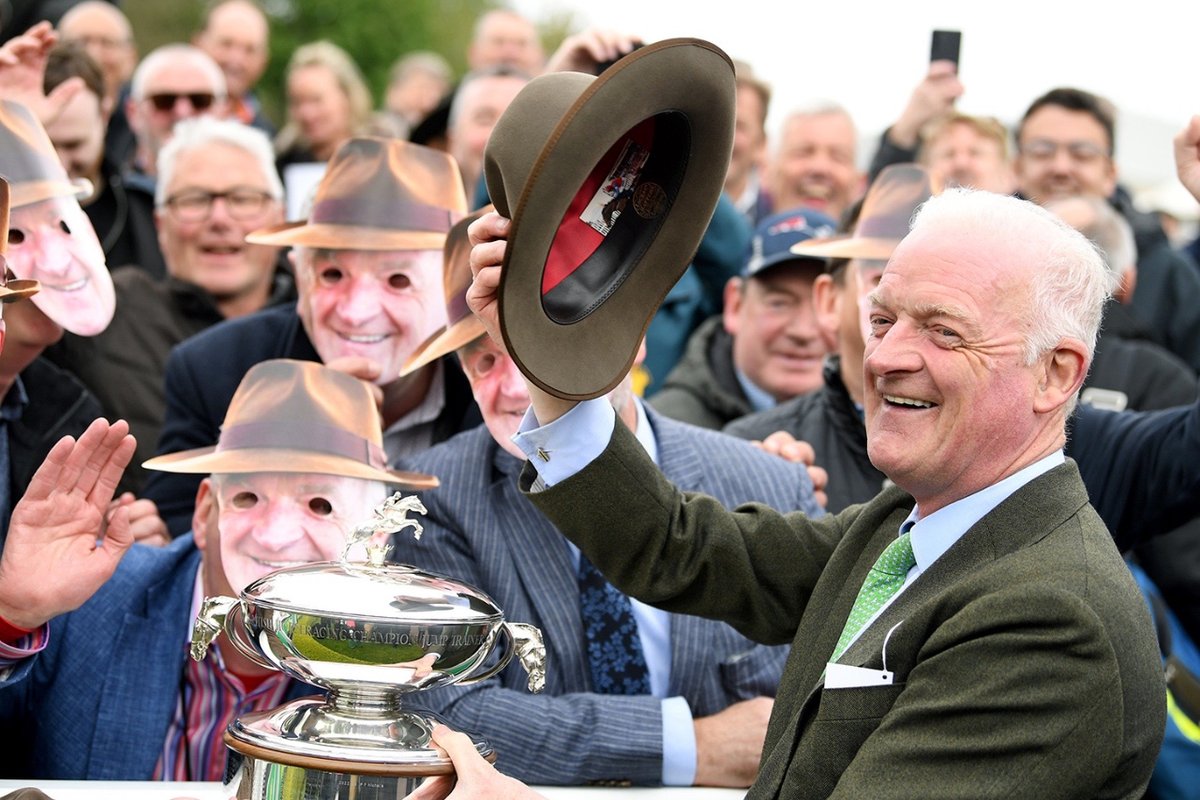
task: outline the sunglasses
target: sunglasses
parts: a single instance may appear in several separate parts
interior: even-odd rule
[[[180,98],[186,98],[192,107],[197,111],[204,111],[210,108],[216,100],[213,93],[180,93],[166,92],[149,95],[147,99],[158,112],[167,112],[172,111]]]

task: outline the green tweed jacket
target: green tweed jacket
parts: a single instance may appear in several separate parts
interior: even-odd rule
[[[750,504],[731,512],[705,496],[680,493],[660,474],[631,434],[618,424],[603,455],[568,481],[530,495],[532,500],[621,590],[664,609],[725,620],[755,642],[793,644],[771,718],[759,774],[748,798],[1139,798],[1149,779],[1165,727],[1165,685],[1149,614],[1107,531],[1090,505],[1073,461],[1030,482],[977,523],[894,602],[839,659],[841,663],[882,669],[887,631],[886,668],[895,673],[895,685],[825,690],[822,674],[866,574],[913,506],[912,497],[889,488],[870,502],[818,520]],[[527,491],[535,476],[527,464],[521,483]]]

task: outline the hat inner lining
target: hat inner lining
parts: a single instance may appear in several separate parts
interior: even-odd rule
[[[686,116],[679,111],[665,111],[644,119],[620,137],[595,165],[569,205],[559,225],[542,273],[542,304],[548,318],[562,325],[581,321],[602,304],[628,278],[659,231],[676,200],[684,176],[691,147],[691,128]]]

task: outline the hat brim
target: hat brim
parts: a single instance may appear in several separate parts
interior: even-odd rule
[[[717,46],[697,39],[671,39],[648,45],[630,54],[595,78],[561,117],[534,162],[513,212],[499,288],[500,328],[508,351],[523,374],[538,387],[560,398],[575,400],[595,398],[613,389],[629,371],[650,320],[695,253],[719,198],[732,146],[734,80],[732,62]],[[608,288],[596,293],[583,317],[565,324],[550,317],[542,298],[543,274],[560,225],[577,193],[612,146],[640,123],[668,112],[685,117],[691,148],[670,207],[664,211],[657,230],[645,247],[625,256],[636,261]]]
[[[303,221],[283,224],[254,231],[246,236],[247,243],[280,246],[286,245],[333,249],[376,250],[440,250],[444,245],[446,233],[426,231],[393,230],[361,226],[353,226],[325,223],[310,224]]]
[[[360,462],[331,455],[279,448],[236,449],[219,451],[213,446],[157,456],[142,463],[143,468],[166,472],[189,474],[206,474],[219,473],[236,474],[268,472],[319,474],[356,478],[383,482],[414,490],[433,489],[440,484],[435,476],[420,473],[377,469]]]
[[[11,184],[11,194],[10,207],[14,209],[57,197],[73,197],[78,198],[85,197],[93,191],[90,183],[85,181],[77,182],[50,180],[39,180],[26,182]]]
[[[4,286],[0,286],[0,302],[6,303],[11,303],[26,298],[30,297],[35,294],[40,290],[40,284],[37,280],[23,279],[10,279]]]
[[[399,373],[399,377],[404,377],[446,355],[451,353],[485,335],[486,329],[481,321],[473,315],[465,318],[446,328],[442,328],[424,341],[407,360]]]
[[[842,236],[818,240],[810,240],[794,245],[790,252],[796,256],[818,258],[838,258],[884,260],[889,259],[899,243],[899,239]]]

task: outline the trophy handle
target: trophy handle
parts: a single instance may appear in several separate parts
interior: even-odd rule
[[[494,676],[507,666],[515,652],[528,674],[527,686],[530,692],[537,693],[543,690],[545,681],[545,650],[540,630],[532,625],[506,622],[501,626],[500,631],[504,637],[504,651],[495,665],[479,674],[460,679],[457,683],[464,685],[480,682]]]
[[[203,660],[211,643],[223,629],[236,650],[256,664],[270,670],[278,670],[276,666],[262,657],[244,633],[244,607],[238,599],[229,597],[220,596],[204,599],[194,624],[191,643],[191,657],[196,661]]]

